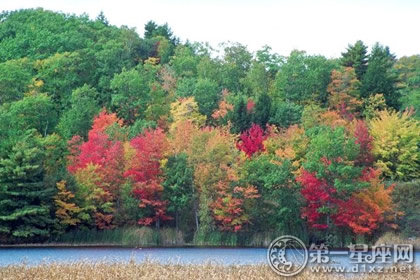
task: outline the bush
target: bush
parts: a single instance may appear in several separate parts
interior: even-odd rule
[[[397,221],[400,230],[404,236],[409,237],[415,236],[420,238],[420,180],[418,179],[410,182],[405,182],[397,183],[394,190],[392,194],[393,202],[395,203],[397,211],[403,212],[403,216]]]

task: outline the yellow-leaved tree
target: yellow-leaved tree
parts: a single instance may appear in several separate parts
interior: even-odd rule
[[[191,122],[195,125],[199,127],[203,126],[206,120],[206,116],[199,113],[199,107],[193,96],[188,98],[183,98],[179,99],[171,104],[171,111],[170,109],[172,119],[172,123],[170,127],[170,131],[173,132],[176,128],[178,124],[183,122],[187,120]]]
[[[71,191],[67,190],[66,185],[66,181],[61,180],[56,185],[58,191],[54,198],[55,203],[56,207],[56,215],[59,220],[59,224],[64,230],[71,226],[74,226],[80,223],[82,221],[78,218],[78,214],[83,210],[73,202],[75,195]]]
[[[410,112],[401,112],[403,113],[385,110],[380,112],[377,117],[370,121],[370,133],[374,139],[373,144],[373,153],[376,159],[376,166],[381,169],[385,177],[395,180],[408,180],[414,178],[419,177],[420,173],[420,165],[419,167],[420,153],[418,144],[420,141],[420,127],[419,122],[411,117]]]

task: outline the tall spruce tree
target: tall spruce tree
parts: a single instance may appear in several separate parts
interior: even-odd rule
[[[0,239],[4,239],[10,242],[18,242],[39,241],[49,237],[50,227],[53,222],[50,211],[54,189],[44,186],[44,170],[43,166],[44,156],[43,148],[33,131],[28,131],[24,137],[17,141],[10,151],[7,156],[0,158]]]
[[[236,102],[234,106],[234,110],[230,113],[230,117],[229,118],[232,123],[232,132],[236,133],[240,133],[246,130],[251,126],[252,122],[252,114],[247,109],[247,104],[244,98],[240,97],[238,101]]]
[[[353,45],[349,45],[346,52],[342,53],[342,58],[341,62],[343,66],[347,67],[351,67],[355,69],[356,75],[359,81],[360,80],[361,80],[366,72],[367,68],[368,57],[367,52],[367,48],[361,40],[359,40]]]
[[[374,94],[380,93],[383,94],[387,105],[395,109],[399,109],[400,105],[399,98],[400,98],[400,94],[396,87],[397,77],[393,70],[393,66],[395,63],[395,56],[390,52],[389,48],[376,43],[373,47],[368,60],[368,66],[365,74],[362,80],[361,94],[363,98],[367,98]]]
[[[255,112],[253,115],[253,122],[257,124],[264,129],[269,121],[270,120],[271,106],[271,98],[266,93],[262,93],[264,94],[261,94],[256,103],[255,108]]]

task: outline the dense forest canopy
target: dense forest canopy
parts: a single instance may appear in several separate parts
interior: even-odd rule
[[[332,59],[294,49],[287,57],[276,54],[267,46],[253,53],[239,43],[225,43],[223,56],[215,56],[208,45],[180,41],[166,24],[146,23],[143,37],[132,28],[111,26],[102,13],[94,21],[84,15],[77,16],[36,9],[2,12],[0,16],[0,243],[45,241],[67,231],[90,229],[106,230],[125,226],[170,227],[184,233],[185,238],[203,244],[216,233],[226,233],[235,236],[267,232],[292,233],[306,239],[325,240],[336,245],[362,235],[372,238],[387,231],[395,231],[408,235],[420,235],[420,126],[420,55],[397,58],[389,48],[378,43],[370,49],[361,41],[350,44],[340,58]]]

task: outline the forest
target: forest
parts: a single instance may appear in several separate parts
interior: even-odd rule
[[[253,53],[240,43],[225,42],[219,51],[206,44],[179,40],[167,24],[160,25],[150,20],[141,31],[125,26],[117,27],[110,24],[102,12],[94,21],[86,15],[77,16],[39,9],[28,9],[0,13],[0,244],[54,242],[65,236],[97,235],[129,228],[163,234],[170,232],[183,244],[210,245],[263,245],[265,239],[291,233],[306,241],[322,241],[336,247],[360,240],[371,242],[389,232],[405,237],[420,236],[420,55],[397,58],[388,47],[377,43],[370,48],[361,41],[351,42],[339,58],[328,58],[296,49],[286,56],[275,54],[268,45]]]

